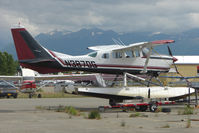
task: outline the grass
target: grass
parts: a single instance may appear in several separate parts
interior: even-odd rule
[[[134,113],[133,113],[128,116],[130,117],[138,117],[142,115],[138,112]]]
[[[88,115],[88,119],[101,119],[101,117],[99,111],[91,111]]]
[[[194,114],[194,108],[189,106],[184,107],[184,110],[180,111],[179,109],[178,111],[178,115],[190,115]]]
[[[142,114],[138,112],[134,113],[133,113],[128,116],[130,117],[148,117],[148,115]]]
[[[67,106],[66,108],[65,106],[65,112],[71,115],[76,116],[80,116],[80,111],[71,106]]]
[[[80,115],[85,117],[85,114],[80,112],[80,110],[78,110],[75,108],[71,106],[67,106],[59,105],[60,106],[55,107],[57,106],[49,106],[45,107],[44,105],[44,107],[40,106],[36,106],[36,109],[43,110],[52,110],[58,112],[64,112],[69,114],[70,116],[68,117],[75,116],[80,116]]]
[[[155,112],[156,113],[162,112],[162,107],[158,106],[158,107]]]
[[[190,128],[191,126],[191,121],[188,117],[187,121],[186,128]]]

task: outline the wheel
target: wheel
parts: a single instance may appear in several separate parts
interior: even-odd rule
[[[30,98],[32,98],[32,94],[30,92],[29,97]]]
[[[7,96],[8,100],[10,97],[11,96]]]
[[[16,94],[12,96],[14,97],[13,98],[17,99],[15,98],[17,98],[17,94]]]
[[[42,95],[40,94],[39,93],[37,97],[39,98],[42,98]]]
[[[141,106],[136,106],[135,109],[136,111],[140,111],[143,112],[147,110],[148,106],[147,105],[143,105]]]
[[[116,103],[114,99],[109,99],[109,105],[112,106],[116,106]]]
[[[155,112],[157,109],[157,105],[153,103],[154,104],[150,104],[149,108],[151,112]]]
[[[147,105],[142,105],[144,106],[140,106],[140,111],[145,112],[147,109],[148,108]]]

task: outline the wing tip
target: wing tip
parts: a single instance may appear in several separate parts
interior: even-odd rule
[[[150,42],[153,44],[160,44],[173,43],[176,41],[174,40],[157,40],[155,41]]]

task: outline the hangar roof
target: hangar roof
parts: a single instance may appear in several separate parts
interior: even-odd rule
[[[173,56],[179,60],[174,63],[176,64],[197,64],[198,66],[199,62],[199,56]]]

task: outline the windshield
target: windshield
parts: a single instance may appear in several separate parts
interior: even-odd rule
[[[91,57],[96,57],[97,56],[97,52],[93,52],[87,55]]]

